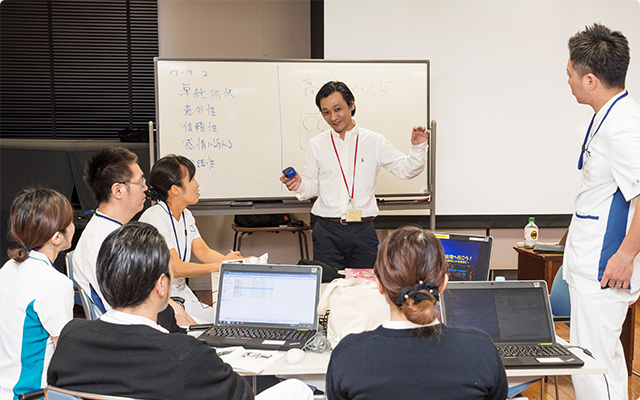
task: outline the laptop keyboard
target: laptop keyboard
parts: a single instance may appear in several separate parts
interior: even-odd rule
[[[316,332],[307,330],[286,330],[280,329],[250,328],[228,327],[213,327],[209,330],[208,334],[213,336],[243,338],[251,338],[273,340],[285,340],[306,341]]]
[[[538,357],[547,357],[573,355],[565,348],[558,345],[529,345],[507,346],[498,346],[499,353],[503,357],[521,357],[525,356]]]

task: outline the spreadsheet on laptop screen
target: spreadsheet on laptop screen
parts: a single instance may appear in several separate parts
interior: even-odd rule
[[[218,324],[243,324],[288,325],[302,329],[314,327],[316,315],[315,311],[316,303],[317,276],[313,274],[297,273],[286,273],[247,271],[224,271],[221,281],[218,309]]]
[[[476,327],[488,333],[496,343],[528,341],[551,341],[553,331],[549,325],[544,301],[540,299],[540,290],[534,289],[520,288],[522,289],[503,289],[499,290],[481,289],[472,289],[445,291],[447,306],[447,325],[461,327]]]

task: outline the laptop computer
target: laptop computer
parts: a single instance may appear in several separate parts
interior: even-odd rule
[[[443,248],[448,266],[449,279],[452,281],[487,281],[490,273],[490,263],[492,250],[493,238],[489,236],[466,235],[460,234],[433,233],[439,240]]]
[[[441,297],[441,308],[443,323],[450,327],[474,327],[485,331],[490,335],[501,354],[505,368],[580,367],[585,363],[563,346],[556,342],[555,328],[553,323],[546,281],[493,281],[491,282],[449,282]]]
[[[322,270],[319,266],[245,264],[230,264],[221,265],[218,284],[217,303],[214,326],[201,335],[200,339],[205,340],[210,346],[217,347],[240,346],[251,349],[286,350],[292,348],[302,348],[310,337],[316,334],[318,327],[317,307],[319,298]]]

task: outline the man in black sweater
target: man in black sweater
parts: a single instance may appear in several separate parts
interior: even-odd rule
[[[97,261],[97,278],[101,293],[112,308],[97,321],[72,320],[62,331],[48,371],[48,384],[84,392],[132,397],[139,399],[211,399],[240,400],[255,398],[246,380],[236,373],[217,356],[216,352],[205,343],[183,333],[170,333],[156,323],[157,313],[167,307],[171,291],[170,254],[164,239],[153,226],[138,222],[131,222],[113,231],[102,244]],[[300,381],[290,380],[275,386],[256,397],[262,399],[312,399],[311,390]]]

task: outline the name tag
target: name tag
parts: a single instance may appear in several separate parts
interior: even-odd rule
[[[355,210],[351,209],[346,211],[346,221],[349,222],[360,222],[362,219],[361,214],[362,216],[362,211],[360,210]]]

